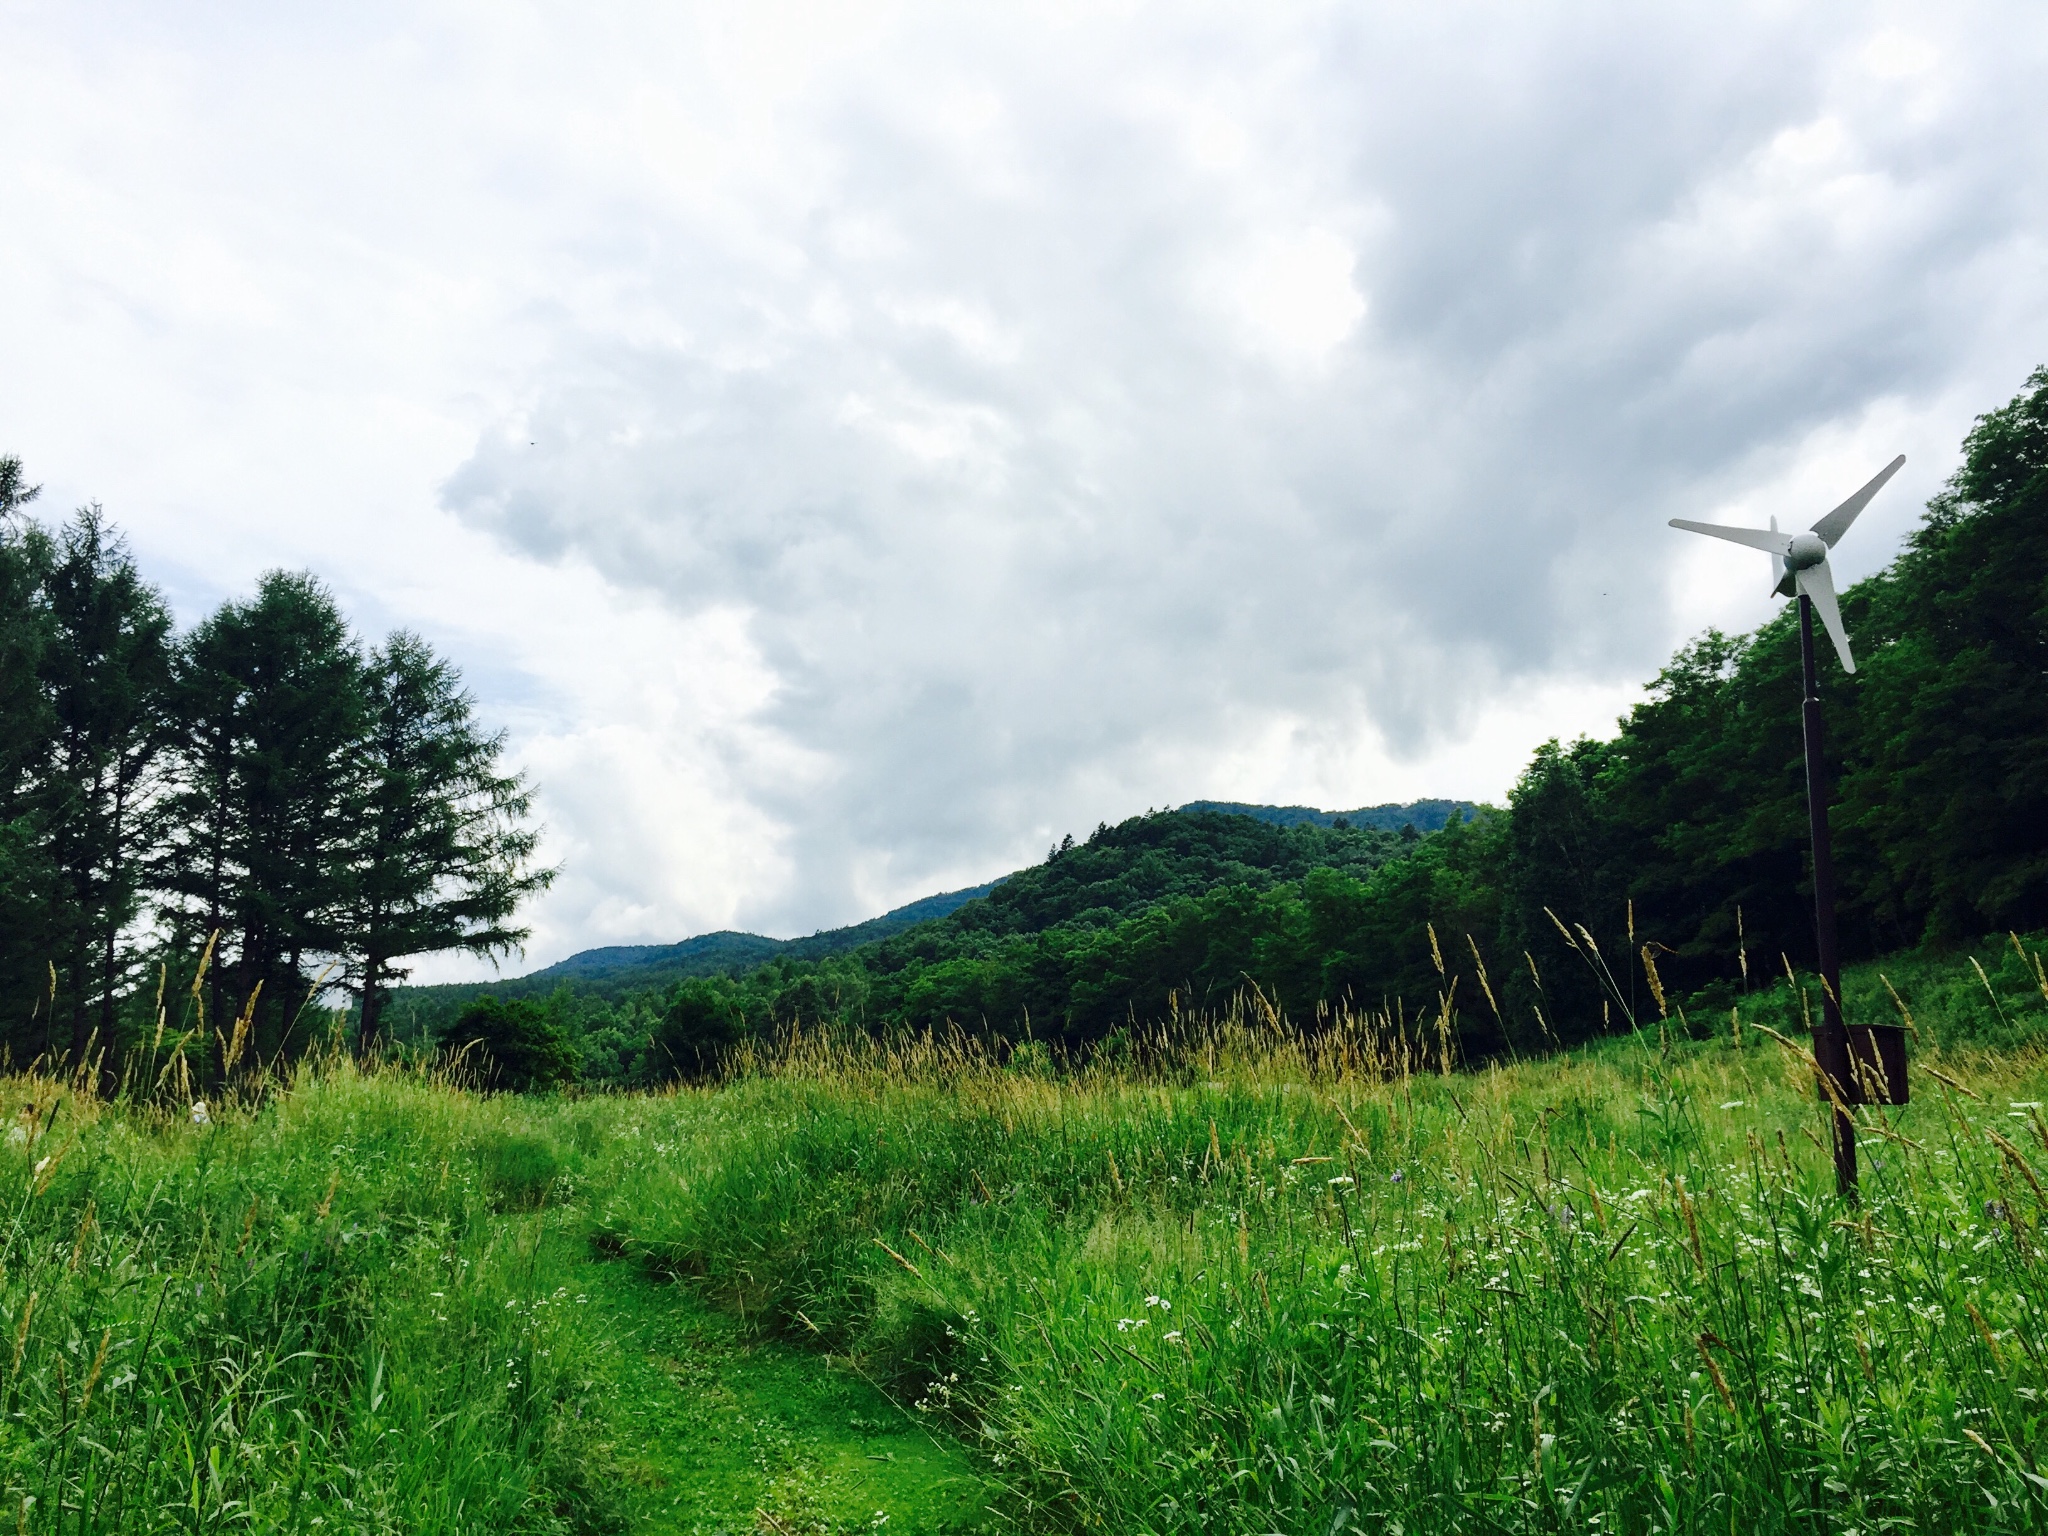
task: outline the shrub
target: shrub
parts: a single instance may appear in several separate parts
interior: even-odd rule
[[[501,999],[487,994],[471,1003],[443,1033],[442,1044],[458,1052],[475,1045],[473,1065],[486,1088],[518,1092],[543,1090],[575,1081],[579,1058],[567,1029],[548,1007],[528,999]]]
[[[727,986],[711,980],[695,978],[679,983],[671,993],[661,1017],[651,1035],[643,1059],[643,1078],[654,1083],[700,1079],[714,1072],[723,1053],[741,1038],[742,1020]]]

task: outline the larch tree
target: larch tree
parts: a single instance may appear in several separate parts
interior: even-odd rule
[[[48,884],[35,810],[37,773],[49,750],[50,714],[41,686],[40,669],[48,639],[49,619],[41,582],[50,560],[50,542],[46,533],[19,512],[40,490],[24,481],[19,458],[0,457],[0,726],[0,884],[0,1016],[8,1027],[8,1045],[33,1049],[21,1023],[39,1016],[46,1003],[48,943],[43,929],[48,905],[39,896]]]
[[[371,656],[364,677],[365,721],[357,756],[356,804],[343,941],[351,957],[361,998],[359,1043],[364,1054],[375,1053],[383,1038],[383,1013],[390,987],[410,973],[398,961],[450,951],[489,956],[516,951],[529,932],[511,922],[522,900],[549,885],[554,871],[532,866],[538,834],[526,823],[532,797],[521,776],[498,770],[505,736],[482,731],[458,673],[415,635],[399,631]]]
[[[68,1040],[56,1031],[48,1046],[82,1063],[95,1032],[102,1048],[113,1045],[118,1002],[130,984],[131,930],[138,915],[149,856],[155,842],[156,769],[169,737],[171,616],[160,594],[142,579],[122,539],[94,505],[82,508],[58,533],[42,585],[49,624],[38,671],[51,725],[47,752],[37,768],[34,798],[50,875],[48,935],[60,979],[59,1010],[69,1020]]]
[[[189,635],[179,658],[180,776],[164,877],[180,927],[221,935],[208,978],[209,1018],[219,1029],[232,1009],[252,1009],[254,1046],[271,1055],[279,1051],[310,993],[309,958],[343,955],[360,749],[365,719],[364,661],[332,596],[310,574],[266,573],[253,600],[226,604]]]

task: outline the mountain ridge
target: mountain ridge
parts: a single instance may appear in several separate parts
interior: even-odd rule
[[[1454,812],[1468,819],[1480,808],[1474,801],[1428,798],[1405,803],[1389,803],[1346,811],[1327,811],[1305,806],[1270,806],[1238,802],[1197,800],[1175,808],[1180,811],[1242,815],[1283,827],[1307,824],[1333,828],[1341,822],[1350,826],[1398,832],[1406,825],[1413,825],[1418,833],[1426,834],[1443,829]]]
[[[448,983],[396,989],[394,994],[460,1000],[488,992],[508,997],[542,995],[564,986],[606,997],[689,978],[736,974],[776,959],[815,960],[896,935],[921,924],[951,915],[968,903],[988,895],[1012,876],[1006,875],[981,884],[923,897],[865,921],[796,938],[780,939],[738,930],[717,930],[669,944],[600,946],[580,951],[531,973],[490,981]],[[1199,800],[1174,808],[1172,814],[1215,814],[1245,817],[1284,829],[1307,825],[1328,829],[1340,826],[1396,832],[1411,824],[1422,835],[1440,830],[1455,812],[1469,817],[1477,808],[1473,803],[1446,799],[1423,799],[1343,811],[1327,811],[1305,806],[1269,806],[1238,802]]]

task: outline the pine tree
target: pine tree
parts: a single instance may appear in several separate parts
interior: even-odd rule
[[[363,660],[331,595],[311,575],[275,572],[263,576],[253,601],[227,604],[192,632],[179,656],[177,698],[182,740],[170,845],[161,878],[179,926],[199,939],[220,934],[209,976],[208,1017],[219,1028],[231,1008],[253,1008],[255,1048],[273,1054],[281,1049],[309,994],[308,959],[343,954],[360,744],[367,715]]]
[[[361,1000],[360,1047],[368,1054],[378,1046],[389,987],[409,973],[396,962],[413,956],[454,951],[487,956],[516,950],[529,931],[509,924],[521,900],[549,885],[554,872],[529,867],[538,835],[525,824],[531,797],[521,778],[497,771],[505,736],[481,731],[458,673],[415,635],[399,631],[372,656],[366,675],[367,712],[359,756],[358,807],[352,815],[351,883],[343,939],[355,965]]]
[[[41,584],[51,556],[48,534],[18,513],[40,490],[23,482],[19,458],[0,456],[0,1015],[10,1027],[39,1013],[45,1005],[49,948],[43,926],[48,910],[38,894],[48,888],[47,864],[31,813],[35,776],[49,749],[51,722],[39,675],[50,624]],[[9,1044],[31,1045],[27,1036]]]
[[[37,499],[41,491],[40,485],[28,485],[24,480],[21,460],[16,456],[0,456],[0,524],[5,524],[16,515],[21,507]]]
[[[117,1002],[129,985],[128,933],[138,913],[145,869],[154,840],[155,769],[168,739],[171,617],[160,595],[141,578],[124,543],[95,504],[81,509],[59,535],[42,582],[49,634],[37,669],[53,730],[31,794],[49,871],[47,931],[60,982],[59,1003],[70,1027],[48,1043],[81,1062],[96,1031],[102,1046],[112,1046]]]

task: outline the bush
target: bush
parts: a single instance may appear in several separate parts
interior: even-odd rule
[[[730,994],[730,986],[706,979],[689,979],[678,984],[670,994],[661,1017],[650,1036],[643,1060],[642,1077],[653,1083],[702,1079],[714,1073],[724,1052],[741,1038],[743,1017]]]
[[[475,1045],[474,1066],[484,1087],[517,1092],[543,1090],[575,1081],[579,1058],[568,1030],[548,1007],[528,999],[507,999],[486,995],[473,1001],[442,1034],[441,1044],[458,1052]]]

